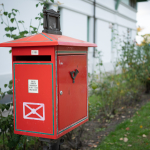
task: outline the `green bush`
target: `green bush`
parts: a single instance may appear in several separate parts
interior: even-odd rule
[[[105,116],[109,118],[116,113],[117,109],[124,105],[125,107],[131,105],[140,100],[141,93],[144,91],[144,88],[147,88],[146,91],[149,91],[150,86],[150,47],[149,43],[144,40],[144,44],[141,46],[137,46],[137,45],[134,41],[132,42],[128,42],[132,40],[128,40],[130,39],[124,37],[122,43],[121,41],[120,49],[117,50],[119,55],[116,61],[114,63],[113,61],[114,70],[112,74],[100,71],[102,66],[103,68],[103,64],[101,60],[101,54],[99,51],[99,63],[96,65],[99,66],[99,75],[95,75],[91,75],[92,79],[90,82],[90,87],[92,91],[92,95],[89,99],[90,107],[89,105],[90,115],[90,119],[92,119],[96,117],[94,116],[100,112],[105,114]],[[96,76],[100,76],[100,80],[96,79]],[[117,71],[119,70],[121,71],[118,75]],[[129,41],[127,42],[124,41]]]

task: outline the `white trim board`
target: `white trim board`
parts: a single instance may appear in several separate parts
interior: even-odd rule
[[[129,20],[136,23],[137,21],[126,16],[122,14],[115,10],[109,8],[99,3],[96,3],[96,7],[100,8],[107,11],[108,12],[115,14],[117,14],[117,15]],[[138,12],[135,10],[130,8],[133,8],[121,2],[119,3],[131,10],[135,12]],[[81,0],[88,3],[92,5],[93,5],[93,2],[89,0]],[[115,8],[115,7],[114,6],[114,8]]]

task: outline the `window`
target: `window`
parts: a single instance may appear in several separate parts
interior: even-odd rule
[[[122,2],[128,5],[129,5],[129,0],[121,0]]]
[[[137,5],[136,0],[120,0],[127,5],[131,6],[131,7],[136,9]]]
[[[134,8],[136,8],[136,0],[130,0],[130,6]]]

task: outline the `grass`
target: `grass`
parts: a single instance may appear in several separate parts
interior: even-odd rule
[[[150,102],[149,102],[138,111],[135,114],[130,120],[126,120],[126,121],[122,123],[117,126],[115,131],[111,132],[96,149],[97,150],[150,150]],[[125,138],[129,139],[128,140],[127,142],[124,142],[124,137]],[[123,140],[119,140],[122,138]],[[143,137],[144,136],[146,137]]]

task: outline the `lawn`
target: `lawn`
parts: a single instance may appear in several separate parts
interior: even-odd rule
[[[136,112],[134,116],[130,119],[125,121],[117,126],[115,130],[116,131],[111,132],[96,149],[97,150],[137,150],[150,150],[150,102],[147,103],[147,104],[143,106],[140,110]]]

